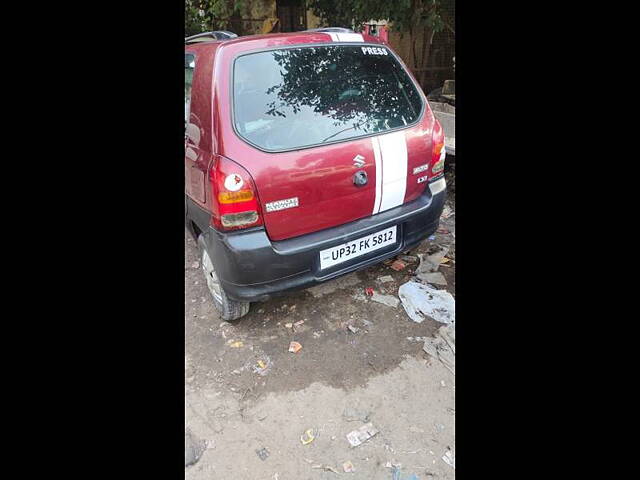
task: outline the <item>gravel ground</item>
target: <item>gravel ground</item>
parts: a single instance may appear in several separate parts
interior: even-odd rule
[[[441,458],[449,448],[455,453],[455,378],[446,368],[423,352],[421,337],[433,336],[440,325],[430,320],[417,324],[411,321],[400,304],[397,308],[373,302],[363,291],[370,286],[378,293],[397,296],[398,287],[409,279],[418,263],[410,264],[404,271],[396,272],[382,264],[322,285],[252,306],[248,316],[233,324],[222,321],[214,308],[202,275],[196,244],[185,231],[185,394],[186,450],[198,459],[184,470],[186,479],[329,479],[337,475],[357,479],[392,479],[392,464],[400,464],[403,475],[415,474],[419,479],[453,479],[456,471]],[[447,290],[455,295],[455,215],[441,221],[441,226],[451,233],[439,233],[433,242],[426,241],[410,254],[427,252],[434,244],[449,246],[450,266],[439,268],[448,281]],[[363,425],[366,419],[380,432],[359,447],[351,447],[345,435]],[[299,438],[307,429],[314,429],[316,439],[304,446]],[[302,349],[294,355],[287,350],[292,339],[302,344]],[[351,461],[356,471],[344,473],[343,462]],[[379,276],[392,275],[393,282],[380,283]],[[264,447],[268,453],[263,461],[256,452]],[[349,325],[358,329],[355,334],[348,329]],[[302,321],[298,326],[286,325]]]

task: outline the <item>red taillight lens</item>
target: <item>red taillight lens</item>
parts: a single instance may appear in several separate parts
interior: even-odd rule
[[[216,229],[226,231],[247,228],[262,225],[262,217],[256,189],[252,178],[246,170],[236,163],[226,158],[218,156],[215,160],[209,175],[212,187],[212,224]]]
[[[445,145],[445,136],[440,122],[436,120],[434,124],[432,136],[432,148],[431,171],[431,177],[441,174],[444,168],[446,154]]]

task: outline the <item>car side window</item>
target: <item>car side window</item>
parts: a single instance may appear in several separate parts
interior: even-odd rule
[[[192,54],[185,54],[185,129],[189,120],[191,97],[192,84],[193,80],[193,75],[195,64],[195,56]]]

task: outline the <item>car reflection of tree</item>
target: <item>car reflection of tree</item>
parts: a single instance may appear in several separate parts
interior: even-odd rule
[[[303,106],[311,108],[313,112],[334,120],[333,124],[337,129],[349,126],[367,133],[402,126],[412,122],[419,113],[420,100],[414,87],[391,55],[383,56],[363,56],[359,47],[342,47],[313,47],[275,51],[270,53],[282,69],[281,83],[272,86],[265,92],[269,97],[276,96],[268,105],[267,115],[284,118],[290,113],[298,114]],[[404,102],[390,92],[403,92]],[[408,112],[412,118],[404,118]]]

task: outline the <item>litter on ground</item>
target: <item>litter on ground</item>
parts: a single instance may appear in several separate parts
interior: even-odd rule
[[[312,443],[315,438],[314,430],[312,429],[307,429],[303,434],[300,439],[303,445],[306,445]]]
[[[420,255],[420,259],[421,261],[415,273],[417,274],[435,272],[437,271],[444,257],[445,257],[449,250],[447,247],[443,247],[438,251],[430,255]]]
[[[300,350],[302,349],[302,345],[299,343],[295,341],[291,341],[290,344],[288,351],[292,353],[296,353]]]
[[[454,215],[456,213],[447,205],[445,205],[443,209],[441,217],[445,219],[447,219]]]
[[[455,376],[455,324],[451,324],[449,325],[440,327],[434,338],[427,338],[424,343],[423,347],[423,351],[437,359]]]
[[[343,469],[345,473],[351,473],[355,472],[355,468],[352,462],[351,461],[347,461],[343,463]]]
[[[315,469],[321,469],[324,471],[328,471],[338,474],[340,473],[337,471],[332,467],[328,465],[313,465],[312,468]]]
[[[455,455],[448,446],[446,451],[442,458],[442,460],[453,468],[455,469]]]
[[[371,296],[371,300],[388,306],[396,309],[400,302],[395,296],[379,294],[377,292],[373,292],[375,293]]]
[[[256,453],[261,460],[264,461],[268,458],[269,454],[269,451],[265,448],[261,448],[263,449],[256,450]]]
[[[261,376],[263,376],[267,375],[267,374],[271,368],[271,363],[270,359],[267,357],[264,359],[259,359],[252,367],[253,372]]]
[[[405,269],[407,265],[404,261],[400,260],[396,260],[391,264],[390,268],[391,268],[396,271],[400,271]]]
[[[423,282],[438,285],[442,285],[447,286],[447,280],[441,272],[429,272],[427,273],[417,273],[416,278]]]
[[[352,447],[356,447],[367,441],[369,439],[376,435],[379,431],[370,422],[357,429],[351,432],[346,435],[347,439]]]
[[[390,275],[386,275],[378,278],[378,280],[380,283],[384,283],[393,282],[394,280],[394,278]]]
[[[403,476],[399,467],[394,467],[392,474],[392,480],[419,480],[415,473],[407,476]]]
[[[413,281],[410,281],[400,286],[398,293],[403,306],[407,314],[414,322],[419,323],[423,322],[428,316],[439,323],[450,324],[455,321],[455,300],[453,296],[445,290],[438,290],[428,285],[424,285]]]

